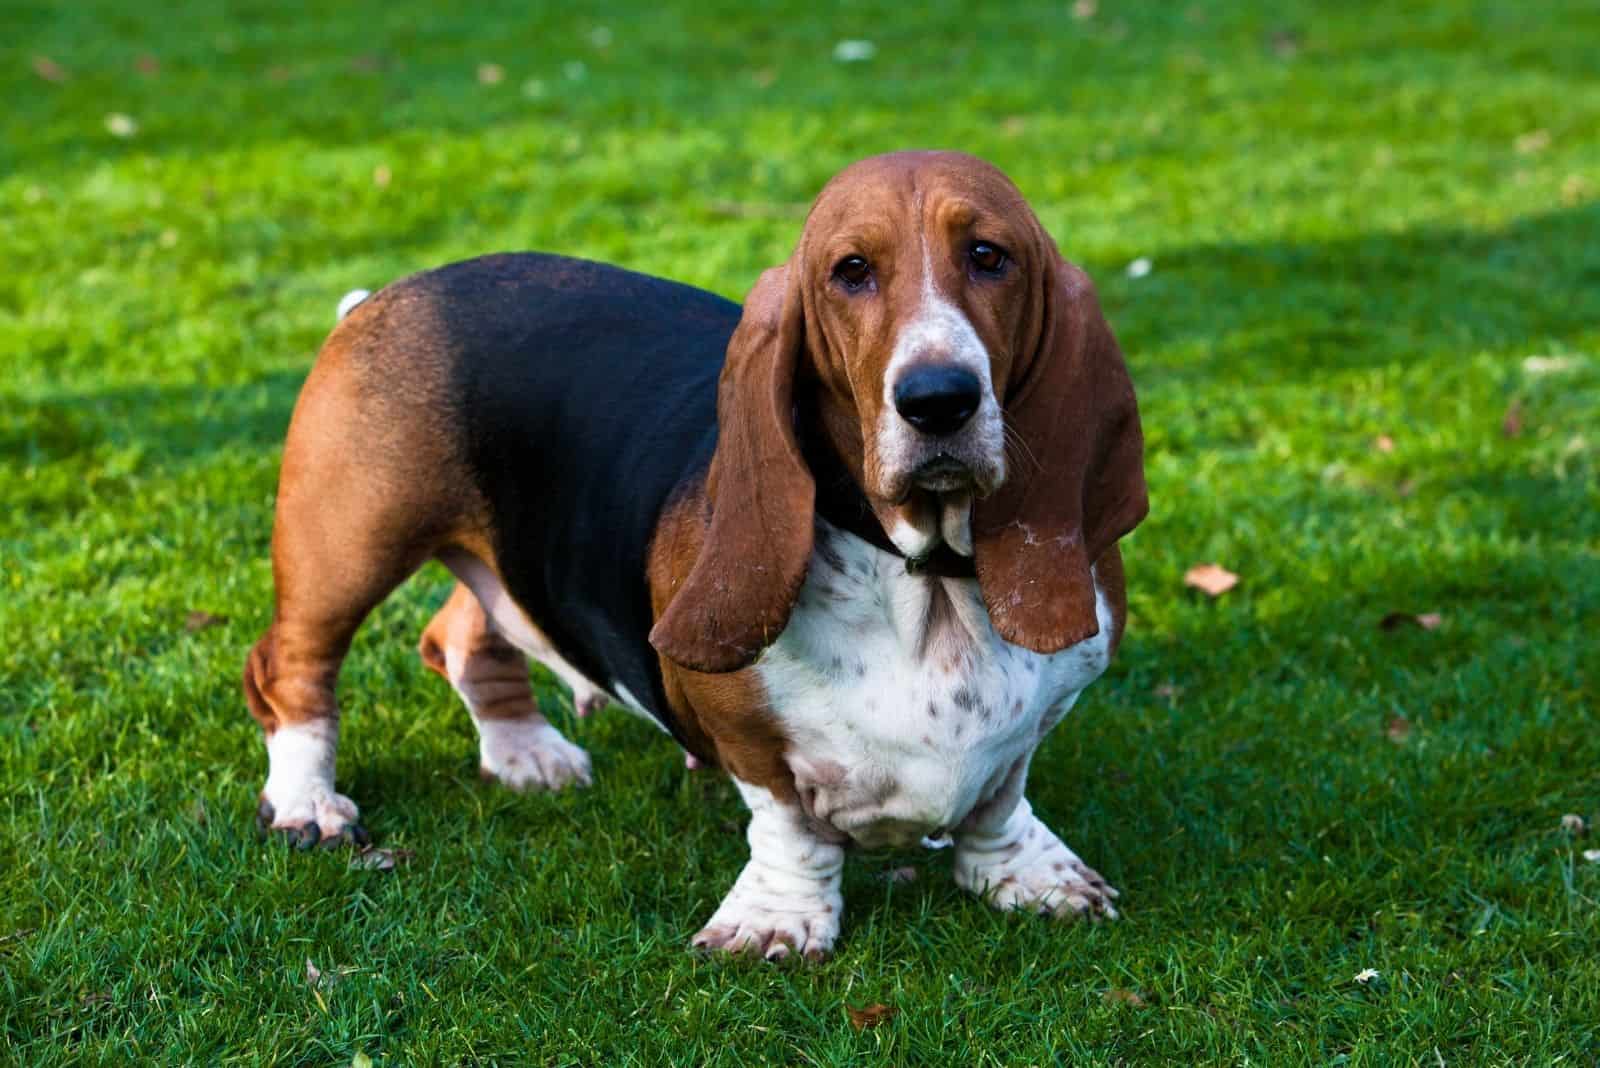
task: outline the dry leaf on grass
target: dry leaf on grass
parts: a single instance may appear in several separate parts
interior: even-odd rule
[[[1515,138],[1514,147],[1518,154],[1527,155],[1535,154],[1542,151],[1551,144],[1551,136],[1548,130],[1540,128],[1523,134]]]
[[[1587,833],[1588,827],[1583,817],[1574,813],[1566,813],[1561,818],[1561,829],[1575,836],[1581,836]]]
[[[1374,447],[1379,451],[1386,454],[1394,452],[1395,444],[1393,438],[1387,434],[1380,434],[1374,441]]]
[[[861,1008],[847,1007],[847,1013],[851,1024],[858,1032],[876,1027],[894,1017],[898,1011],[896,1007],[880,1003],[875,1003]]]
[[[35,74],[42,79],[57,84],[67,81],[70,77],[70,73],[60,65],[48,57],[42,56],[35,56],[32,61],[32,68]]]
[[[477,69],[477,79],[480,84],[487,86],[499,85],[504,79],[505,74],[504,69],[501,65],[494,63],[481,63]]]
[[[1075,0],[1071,9],[1073,17],[1081,21],[1093,18],[1098,10],[1098,0]]]
[[[1505,438],[1517,438],[1522,432],[1524,423],[1521,402],[1514,400],[1509,404],[1502,423],[1502,433]]]
[[[1442,624],[1443,616],[1438,613],[1417,613],[1391,612],[1383,617],[1379,622],[1379,627],[1386,631],[1391,631],[1406,625],[1416,626],[1426,630],[1435,630]]]
[[[1146,1006],[1145,1000],[1135,991],[1117,988],[1105,991],[1101,998],[1105,1004],[1126,1004],[1135,1008],[1142,1008]]]
[[[1190,568],[1184,575],[1184,584],[1189,587],[1198,589],[1212,597],[1217,597],[1235,587],[1239,581],[1239,576],[1214,563],[1204,563]]]
[[[135,61],[135,68],[142,76],[153,77],[160,75],[161,65],[159,58],[152,54],[145,53],[137,57]]]
[[[393,176],[392,169],[386,164],[379,163],[373,170],[372,179],[374,186],[380,189],[386,188],[391,184]]]
[[[1399,744],[1404,743],[1410,735],[1412,728],[1408,720],[1403,715],[1395,714],[1388,719],[1385,729],[1385,734],[1390,741]]]
[[[214,614],[201,610],[194,610],[187,614],[184,625],[186,630],[191,633],[222,625],[228,622],[228,617]]]

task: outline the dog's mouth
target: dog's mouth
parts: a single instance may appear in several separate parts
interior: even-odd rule
[[[918,467],[912,474],[912,485],[921,490],[937,494],[964,493],[970,494],[976,485],[974,474],[968,465],[946,454],[941,453]]]

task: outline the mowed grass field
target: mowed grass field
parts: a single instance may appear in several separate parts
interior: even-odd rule
[[[1600,863],[1568,814],[1600,821],[1600,9],[1593,4],[1052,3],[667,6],[618,2],[589,13],[529,4],[0,4],[0,1062],[731,1064],[951,1063],[1593,1064],[1600,1055]],[[471,722],[412,649],[449,579],[430,567],[370,619],[346,664],[340,782],[399,865],[386,872],[256,839],[252,821],[266,758],[237,686],[243,654],[270,617],[269,529],[280,444],[295,395],[343,292],[480,252],[536,248],[603,259],[741,297],[762,268],[786,258],[819,185],[854,158],[899,147],[957,147],[992,159],[1017,180],[1065,251],[1094,275],[1141,394],[1153,512],[1125,545],[1132,618],[1118,661],[1041,748],[1030,789],[1036,810],[1124,893],[1120,923],[1073,926],[993,913],[952,886],[948,853],[859,854],[849,862],[841,951],[816,968],[696,959],[685,947],[745,861],[742,805],[720,774],[688,772],[666,738],[617,710],[574,723],[565,693],[540,673],[546,707],[595,758],[597,786],[562,796],[516,796],[479,782]],[[1215,600],[1183,586],[1186,569],[1207,561],[1239,574],[1239,586]],[[881,1003],[896,1013],[859,1031],[847,1011]],[[835,59],[839,41],[871,41],[869,59]],[[1391,612],[1439,617],[1383,629]]]

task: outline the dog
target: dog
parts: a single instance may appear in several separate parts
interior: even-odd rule
[[[1034,750],[1116,652],[1127,610],[1119,542],[1147,513],[1141,424],[1126,364],[1084,272],[1064,259],[1016,187],[990,163],[947,151],[870,157],[843,170],[818,194],[791,259],[761,275],[743,307],[701,290],[595,263],[541,254],[492,255],[416,274],[355,303],[327,339],[297,401],[285,444],[272,540],[275,613],[245,662],[244,690],[270,759],[258,819],[302,845],[365,841],[354,802],[335,791],[338,668],[363,617],[427,560],[439,559],[460,581],[420,638],[421,660],[459,693],[479,731],[482,775],[518,790],[591,784],[590,758],[539,714],[523,657],[538,659],[571,688],[580,714],[615,700],[661,727],[693,757],[728,772],[750,810],[748,863],[691,945],[704,950],[823,958],[841,930],[841,872],[847,845],[886,846],[949,835],[957,884],[999,907],[1064,916],[1114,917],[1116,892],[1035,816],[1024,792]]]

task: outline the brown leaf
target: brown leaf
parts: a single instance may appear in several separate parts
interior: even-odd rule
[[[48,57],[42,56],[34,56],[32,62],[32,68],[35,74],[41,79],[58,84],[65,82],[71,77],[70,73],[63,67]]]
[[[1502,422],[1502,433],[1507,438],[1517,438],[1523,431],[1523,413],[1520,401],[1513,400],[1508,407]]]
[[[1515,139],[1514,146],[1517,153],[1524,155],[1531,155],[1541,152],[1548,147],[1551,141],[1551,135],[1547,129],[1540,128],[1530,131],[1519,136]]]
[[[504,68],[496,63],[481,63],[477,69],[477,80],[481,85],[490,86],[498,85],[504,80],[505,74]]]
[[[1195,588],[1214,598],[1234,588],[1239,583],[1239,576],[1214,563],[1204,563],[1190,568],[1184,575],[1184,585]]]
[[[1080,21],[1092,18],[1098,13],[1098,0],[1075,0],[1072,7],[1072,16]]]
[[[1125,989],[1115,988],[1105,991],[1102,997],[1103,1002],[1108,1005],[1119,1004],[1126,1004],[1135,1008],[1142,1008],[1146,1006],[1146,1002],[1137,992]]]
[[[184,624],[186,631],[193,633],[228,623],[228,617],[214,614],[201,610],[194,610],[187,614]]]
[[[145,53],[137,57],[135,61],[135,68],[141,74],[148,77],[154,77],[160,74],[161,66],[159,58],[152,54]]]
[[[381,67],[381,59],[375,54],[358,54],[350,59],[349,66],[352,71],[359,73],[374,73]]]
[[[393,178],[392,169],[386,164],[378,164],[374,169],[372,176],[372,180],[375,186],[380,189],[387,188],[391,183]]]
[[[1394,452],[1395,444],[1393,438],[1387,434],[1380,434],[1374,441],[1374,446],[1377,450],[1386,454]]]
[[[1417,626],[1425,630],[1435,630],[1442,624],[1443,616],[1438,613],[1419,613],[1391,612],[1383,617],[1379,622],[1379,627],[1388,632],[1407,625]]]
[[[1403,744],[1408,738],[1412,729],[1411,725],[1405,717],[1395,713],[1388,719],[1385,729],[1385,733],[1389,740],[1396,744]]]
[[[1302,36],[1299,31],[1291,28],[1280,28],[1272,31],[1269,36],[1268,43],[1273,52],[1281,58],[1292,58],[1299,52],[1302,42]]]
[[[899,1010],[895,1007],[881,1003],[875,1003],[861,1008],[847,1007],[847,1013],[852,1026],[859,1032],[876,1027],[894,1017]]]

